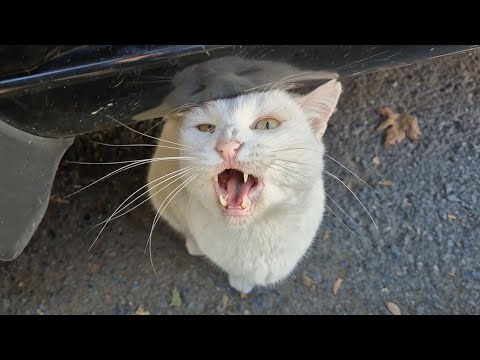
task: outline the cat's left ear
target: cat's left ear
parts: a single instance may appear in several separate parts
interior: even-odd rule
[[[330,80],[330,81],[320,86],[308,94],[299,99],[299,104],[307,114],[311,126],[317,139],[320,140],[324,134],[327,127],[328,121],[335,109],[342,90],[341,84],[336,80]]]

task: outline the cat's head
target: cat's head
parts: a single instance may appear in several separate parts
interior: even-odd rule
[[[190,196],[212,212],[219,212],[232,225],[244,223],[257,219],[263,215],[273,214],[282,207],[298,208],[301,212],[301,202],[309,200],[298,195],[308,194],[310,188],[319,182],[323,168],[323,149],[322,138],[327,126],[327,122],[334,111],[341,92],[341,86],[338,81],[332,80],[303,96],[293,94],[280,90],[276,90],[260,93],[252,93],[234,98],[212,101],[185,113],[178,121],[180,143],[194,150],[183,151],[184,156],[193,156],[195,160],[187,161],[185,165],[195,167],[196,178],[186,188]]]

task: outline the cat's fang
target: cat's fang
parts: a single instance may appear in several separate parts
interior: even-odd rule
[[[245,173],[244,171],[243,175],[244,179],[244,183],[246,183],[248,179],[248,175],[249,177],[248,173]]]
[[[247,205],[246,197],[244,197],[241,204],[241,208],[244,209],[248,206]]]
[[[219,194],[219,197],[221,205],[226,208],[228,207],[228,203],[226,199],[221,195],[223,194]]]

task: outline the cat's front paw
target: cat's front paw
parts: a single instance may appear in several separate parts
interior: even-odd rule
[[[253,289],[254,285],[248,281],[243,278],[234,276],[229,276],[229,282],[231,286],[232,287],[238,291],[242,293],[247,294]]]
[[[193,256],[203,256],[204,254],[198,247],[194,239],[190,237],[188,237],[186,241],[186,247],[189,254]]]

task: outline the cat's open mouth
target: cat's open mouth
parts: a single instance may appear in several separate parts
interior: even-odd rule
[[[223,210],[225,215],[240,216],[250,215],[253,214],[255,202],[259,195],[262,185],[258,178],[252,175],[237,169],[226,169],[214,177],[215,187],[220,205],[224,208]]]

